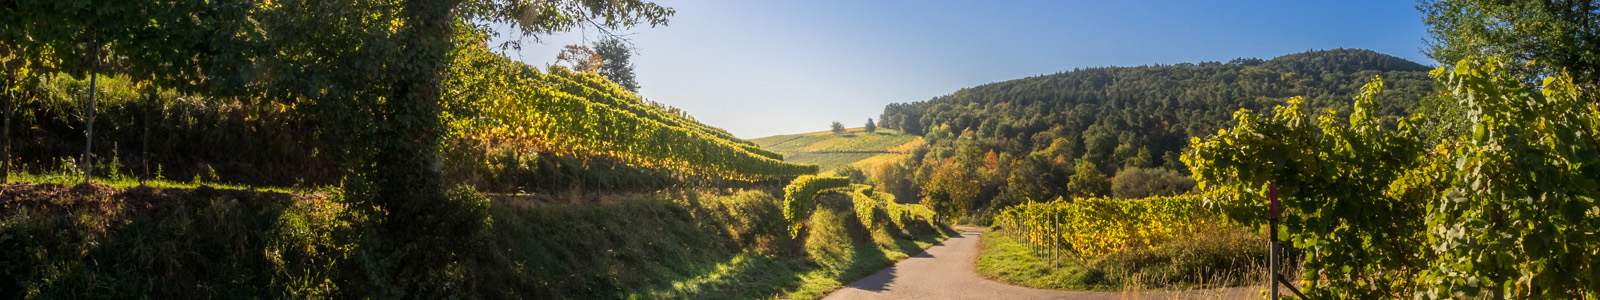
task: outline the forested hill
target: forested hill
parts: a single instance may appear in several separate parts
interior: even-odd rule
[[[1092,68],[980,85],[924,101],[889,104],[880,118],[882,126],[927,137],[932,155],[914,158],[931,162],[966,152],[970,158],[992,150],[1010,158],[994,171],[1004,179],[1013,168],[1038,167],[1050,172],[1022,177],[1056,182],[1039,182],[1038,186],[1064,188],[1028,193],[1030,197],[1051,197],[1068,193],[1066,183],[1079,159],[1091,163],[1108,177],[1127,167],[1157,167],[1180,168],[1179,153],[1191,137],[1206,135],[1232,123],[1232,115],[1241,108],[1259,110],[1284,103],[1289,97],[1304,96],[1310,107],[1348,112],[1353,95],[1376,75],[1383,79],[1386,88],[1378,97],[1384,116],[1407,115],[1432,89],[1428,66],[1365,49],[1334,49],[1291,54],[1268,60],[1245,58],[1224,62],[1207,62],[1149,66]],[[923,168],[922,161],[907,161],[906,166],[919,175],[932,173],[931,167]],[[991,195],[1000,191],[1000,185],[984,189]],[[918,175],[916,187],[930,179]],[[1011,184],[1000,179],[990,185]],[[970,151],[948,151],[970,146]]]

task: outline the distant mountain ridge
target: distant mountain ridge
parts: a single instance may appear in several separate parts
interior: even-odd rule
[[[1149,109],[1158,112],[1169,109],[1206,108],[1208,116],[1225,117],[1240,108],[1263,109],[1258,100],[1272,99],[1276,103],[1287,97],[1304,96],[1317,108],[1342,108],[1336,102],[1348,102],[1348,97],[1374,76],[1382,76],[1388,84],[1387,92],[1380,96],[1385,115],[1399,115],[1410,111],[1417,98],[1432,91],[1426,72],[1432,67],[1371,50],[1342,48],[1289,54],[1266,60],[1243,58],[1226,62],[1209,62],[1129,67],[1097,67],[991,83],[961,89],[953,93],[923,101],[889,104],[880,118],[887,128],[895,128],[909,134],[925,134],[931,125],[949,124],[956,130],[975,129],[981,125],[975,115],[946,117],[959,109],[937,109],[939,105],[972,104],[989,105],[1005,103],[1012,107],[1040,102],[1054,103],[1049,108],[1061,109],[1063,105],[1090,104]]]

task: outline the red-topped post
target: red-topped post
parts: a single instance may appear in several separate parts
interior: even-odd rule
[[[1278,287],[1279,261],[1279,257],[1277,243],[1277,221],[1279,217],[1279,207],[1276,183],[1273,181],[1269,183],[1269,213],[1268,217],[1269,223],[1268,229],[1269,235],[1269,279],[1272,287],[1269,293],[1269,299],[1275,300],[1279,299]]]

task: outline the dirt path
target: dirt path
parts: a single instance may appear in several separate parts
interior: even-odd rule
[[[985,228],[973,227],[958,227],[963,233],[934,246],[923,252],[875,274],[852,283],[828,295],[825,299],[833,300],[846,299],[1260,299],[1259,288],[1237,288],[1195,291],[1129,293],[1043,290],[1009,285],[987,279],[975,273],[975,260],[978,253],[980,235]]]

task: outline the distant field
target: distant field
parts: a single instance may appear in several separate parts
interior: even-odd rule
[[[873,133],[867,133],[861,128],[852,128],[842,135],[827,131],[765,137],[751,140],[765,149],[783,153],[787,162],[817,164],[826,173],[845,165],[854,165],[861,168],[865,168],[876,162],[888,161],[899,158],[905,152],[924,142],[919,136],[901,134],[893,130],[881,129]]]

